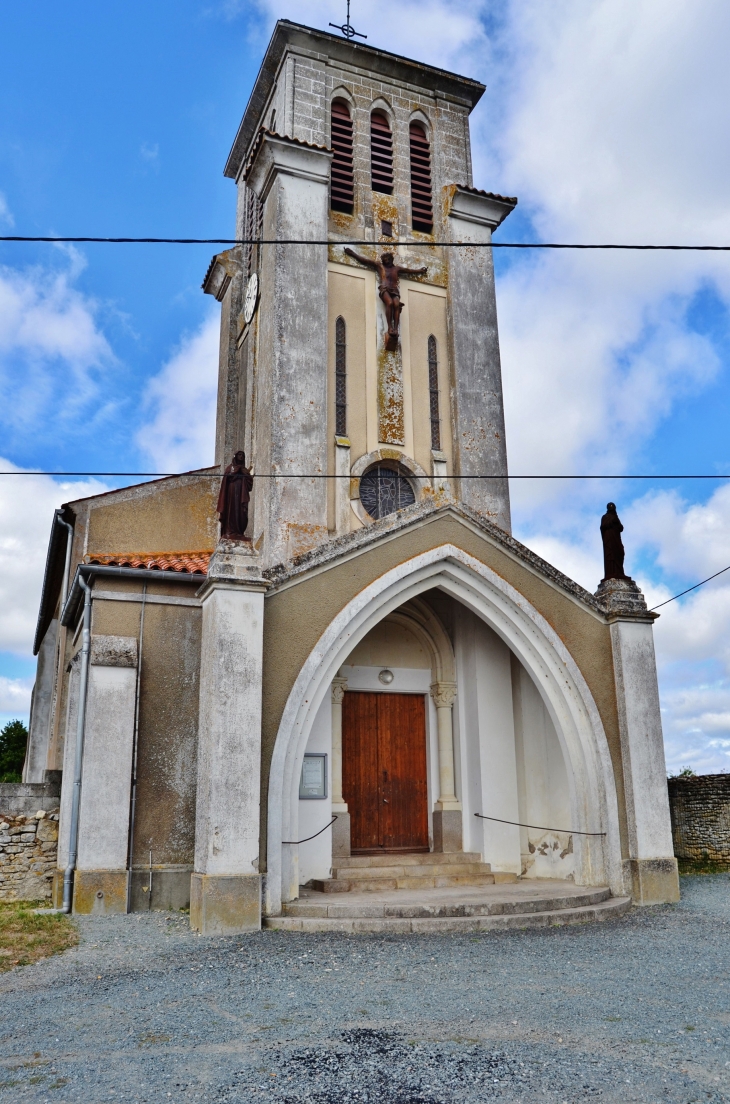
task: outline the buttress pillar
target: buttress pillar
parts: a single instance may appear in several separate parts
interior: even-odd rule
[[[199,592],[203,603],[202,624],[195,857],[195,870],[191,879],[190,927],[204,934],[229,934],[261,928],[261,878],[259,867],[261,746],[264,596],[267,583],[261,576],[258,558],[246,545],[222,540],[211,560],[208,579]]]

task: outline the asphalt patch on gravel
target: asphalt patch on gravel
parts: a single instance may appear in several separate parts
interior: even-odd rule
[[[220,1100],[240,1100],[244,1090],[283,1104],[291,1104],[304,1100],[317,1104],[365,1104],[376,1101],[380,1104],[448,1104],[456,1098],[467,1101],[474,1093],[479,1100],[493,1097],[496,1085],[526,1086],[527,1078],[524,1062],[499,1050],[491,1050],[479,1045],[431,1045],[411,1039],[402,1033],[366,1028],[356,1028],[342,1032],[338,1040],[327,1046],[301,1048],[286,1054],[268,1056],[267,1077],[271,1082],[251,1085],[251,1073],[247,1070]]]

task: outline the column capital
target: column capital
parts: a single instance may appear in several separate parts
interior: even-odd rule
[[[437,708],[450,708],[452,705],[457,695],[457,687],[456,683],[450,682],[435,682],[430,685],[430,693]]]
[[[347,688],[348,681],[347,678],[341,677],[337,677],[332,680],[332,703],[338,705],[342,704]]]

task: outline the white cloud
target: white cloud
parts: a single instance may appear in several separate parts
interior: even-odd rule
[[[146,405],[151,417],[138,432],[136,438],[138,445],[149,455],[159,471],[172,472],[207,466],[213,464],[220,322],[219,312],[214,310],[195,333],[186,336],[157,376],[149,384],[146,395]]]
[[[466,6],[461,0],[401,0],[396,5],[384,0],[369,0],[368,4],[356,3],[352,5],[350,20],[355,29],[367,35],[367,44],[398,53],[435,65],[456,70],[482,68],[486,66],[491,54],[491,44],[481,19],[491,6],[485,2],[472,2]],[[343,0],[252,0],[220,0],[216,10],[227,18],[243,17],[250,20],[252,9],[259,12],[268,35],[276,19],[283,18],[334,33],[330,21],[339,27],[345,22],[346,6]]]
[[[144,142],[140,147],[139,154],[142,160],[149,162],[156,162],[159,156],[159,143]]]
[[[6,425],[31,427],[46,415],[48,407],[52,405],[56,419],[74,416],[97,392],[96,371],[114,360],[110,347],[98,324],[96,303],[73,286],[85,262],[77,250],[62,248],[68,263],[62,270],[36,265],[22,270],[0,266],[0,399],[2,403],[1,419]]]
[[[0,192],[0,224],[4,224],[11,228],[15,225],[15,221],[4,195]]]
[[[98,481],[75,482],[55,480],[44,476],[16,475],[0,477],[0,650],[30,656],[36,626],[48,543],[54,510],[67,501],[102,492],[109,489]],[[18,471],[23,470],[0,456],[0,468],[4,471]]]
[[[23,717],[29,713],[31,697],[33,686],[33,679],[12,679],[0,675],[0,714],[11,714],[15,717]],[[0,725],[4,722],[0,721]]]

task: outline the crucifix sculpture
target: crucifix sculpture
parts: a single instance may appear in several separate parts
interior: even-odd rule
[[[361,264],[376,271],[379,279],[379,296],[384,303],[388,325],[388,336],[386,340],[386,348],[391,351],[397,349],[399,333],[399,325],[402,306],[399,281],[401,276],[426,275],[428,270],[426,266],[415,269],[411,269],[395,264],[393,253],[387,252],[383,253],[379,260],[366,257],[357,253],[347,246],[344,251]]]

